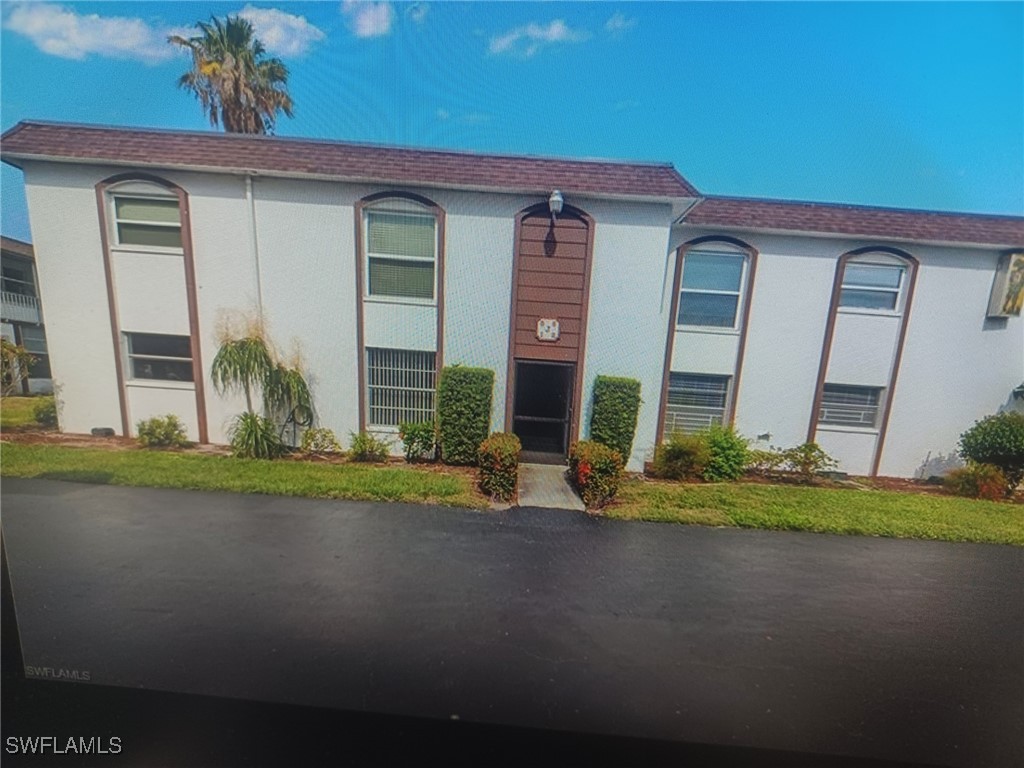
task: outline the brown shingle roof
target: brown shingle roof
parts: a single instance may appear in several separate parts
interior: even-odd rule
[[[31,244],[5,236],[0,236],[0,247],[3,251],[8,252],[29,258],[34,258],[34,250]]]
[[[1024,246],[1024,217],[956,213],[791,201],[712,196],[702,200],[686,214],[684,222],[691,225],[856,235],[884,239],[995,245],[1014,247]]]
[[[15,165],[18,159],[40,157],[158,168],[188,167],[230,171],[251,171],[285,175],[311,175],[343,179],[543,193],[556,188],[569,193],[652,198],[695,198],[699,193],[668,163],[637,163],[496,155],[404,148],[315,140],[146,129],[135,129],[24,121],[0,136],[2,159]]]

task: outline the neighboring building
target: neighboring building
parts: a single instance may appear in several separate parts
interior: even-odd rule
[[[0,237],[0,335],[13,343],[24,346],[35,358],[22,385],[25,394],[53,392],[41,303],[35,271],[34,257],[32,245],[12,238]]]
[[[193,440],[222,442],[241,401],[212,392],[209,373],[222,322],[234,313],[261,312],[278,345],[299,344],[321,424],[344,436],[361,428],[395,435],[399,421],[431,418],[439,367],[456,363],[489,368],[497,374],[491,428],[516,431],[529,449],[562,458],[570,441],[587,436],[594,378],[602,373],[639,379],[643,398],[630,469],[638,469],[668,431],[728,422],[763,446],[819,441],[851,473],[911,476],[954,451],[958,435],[976,419],[1007,407],[1024,377],[1024,319],[992,297],[1007,290],[1010,253],[1024,248],[1024,218],[702,196],[669,165],[500,156],[277,138],[23,122],[2,136],[2,159],[23,169],[40,279],[49,303],[48,329],[55,377],[62,383],[63,428],[74,433],[105,426],[130,435],[139,419],[171,412],[183,418]]]

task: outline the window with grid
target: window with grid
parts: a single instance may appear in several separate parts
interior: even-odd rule
[[[182,248],[181,224],[178,198],[139,197],[114,195],[113,202],[117,244],[153,247]]]
[[[746,259],[744,255],[726,252],[690,251],[684,257],[682,281],[677,321],[678,325],[735,328]]]
[[[139,333],[125,333],[128,361],[128,377],[134,379],[193,382],[193,377],[190,338],[185,336]]]
[[[724,376],[670,372],[666,409],[666,417],[664,433],[666,437],[675,432],[694,433],[715,424],[723,424],[728,397],[730,377]]]
[[[34,360],[29,369],[29,378],[51,378],[51,373],[44,329],[38,326],[21,325],[22,344],[26,350],[33,355]]]
[[[859,309],[882,310],[894,311],[898,309],[901,288],[906,270],[904,266],[892,264],[879,264],[851,262],[844,267],[839,306]]]
[[[368,210],[365,215],[367,266],[367,295],[431,300],[435,297],[436,216],[428,214],[383,210]]]
[[[367,348],[368,423],[373,426],[398,426],[404,422],[419,423],[433,421],[436,385],[435,352],[377,348]]]
[[[870,427],[876,426],[882,389],[875,387],[852,386],[825,383],[819,414],[819,424],[825,424]]]

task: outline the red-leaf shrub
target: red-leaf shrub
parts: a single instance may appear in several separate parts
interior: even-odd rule
[[[478,480],[481,490],[496,501],[509,501],[514,498],[518,481],[518,467],[521,445],[519,438],[512,433],[493,433],[480,444],[477,457],[478,467]]]
[[[616,495],[623,476],[624,460],[619,452],[595,441],[579,441],[570,448],[568,477],[588,509],[596,509],[605,506]]]

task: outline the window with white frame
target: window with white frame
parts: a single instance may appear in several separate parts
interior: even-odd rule
[[[435,352],[380,348],[367,348],[367,412],[369,426],[398,426],[404,422],[419,423],[433,421],[436,385]]]
[[[182,238],[179,202],[176,197],[155,197],[120,195],[114,194],[113,201],[116,241],[117,245],[127,245],[149,247],[182,248]]]
[[[871,428],[876,426],[881,398],[882,388],[825,383],[819,413],[819,424],[854,426]]]
[[[678,325],[723,328],[735,328],[741,299],[741,291],[747,259],[745,255],[726,251],[693,250],[687,252],[684,257],[680,297],[677,321]]]
[[[437,243],[437,219],[434,214],[414,211],[421,206],[405,203],[402,210],[392,208],[397,202],[384,209],[373,208],[365,211],[365,248],[367,256],[367,283],[365,287],[367,296],[425,300],[433,300],[435,296],[435,270]]]
[[[671,372],[669,378],[669,383],[667,395],[664,433],[666,437],[674,432],[694,433],[713,425],[723,423],[727,406],[731,376],[726,376]]]
[[[907,268],[901,264],[889,263],[875,263],[856,261],[851,261],[845,265],[839,303],[840,307],[859,309],[890,311],[898,311],[900,304],[900,296]]]
[[[141,333],[125,333],[126,348],[128,360],[128,378],[138,380],[153,380],[193,382],[193,370],[190,337],[173,335]]]

